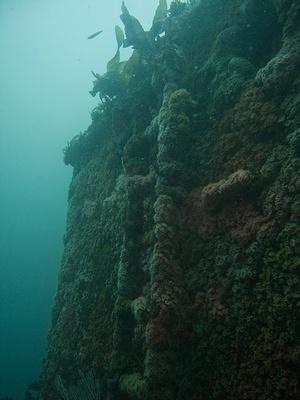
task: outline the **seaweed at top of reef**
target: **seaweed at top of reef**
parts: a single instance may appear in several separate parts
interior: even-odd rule
[[[94,97],[98,96],[100,103],[91,112],[92,123],[86,131],[75,136],[63,150],[65,165],[71,165],[77,170],[84,165],[93,153],[102,145],[105,138],[122,131],[125,132],[130,130],[136,132],[145,129],[157,111],[161,102],[161,89],[166,81],[172,81],[175,75],[183,75],[181,71],[184,65],[184,58],[179,49],[168,37],[170,20],[175,19],[193,7],[198,2],[194,0],[186,1],[174,0],[168,9],[167,0],[159,0],[150,31],[145,31],[138,19],[130,13],[124,2],[122,4],[122,13],[120,17],[125,29],[115,25],[116,51],[112,59],[108,61],[106,73],[102,74],[92,71],[94,79],[92,89],[89,93]],[[131,47],[133,51],[131,57],[126,61],[121,60],[121,48]],[[138,122],[133,126],[126,126],[129,120]]]
[[[132,83],[151,78],[155,63],[157,62],[158,53],[161,53],[167,41],[162,35],[169,32],[169,20],[182,14],[193,7],[199,2],[195,0],[182,1],[178,0],[173,1],[168,9],[167,0],[159,0],[159,2],[149,31],[145,31],[138,19],[131,15],[123,0],[122,7],[122,13],[120,18],[124,26],[125,34],[123,32],[122,28],[118,26],[115,27],[115,32],[117,44],[117,50],[115,55],[107,64],[107,72],[102,75],[92,72],[96,79],[93,84],[93,88],[90,92],[92,96],[98,95],[102,103],[111,102],[117,99],[122,99],[127,91],[133,91]],[[122,48],[130,47],[134,50],[130,58],[126,61],[121,61],[120,50]]]

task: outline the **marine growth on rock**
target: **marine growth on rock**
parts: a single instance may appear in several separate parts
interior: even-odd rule
[[[91,95],[99,96],[100,104],[93,112],[91,124],[86,131],[73,139],[64,150],[65,162],[75,168],[69,192],[69,206],[63,255],[49,336],[48,354],[41,377],[40,400],[57,400],[79,387],[84,375],[91,373],[99,391],[99,399],[121,400],[299,400],[300,342],[299,310],[300,306],[300,157],[300,14],[298,1],[208,0],[183,2],[175,0],[167,10],[165,1],[160,1],[151,30],[147,33],[123,2],[121,19],[124,25],[125,37],[117,30],[118,51],[106,74],[97,75]],[[136,49],[128,61],[120,64],[119,51],[122,45]],[[82,394],[75,399],[93,398]]]

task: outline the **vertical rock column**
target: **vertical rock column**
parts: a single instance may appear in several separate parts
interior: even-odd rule
[[[185,294],[184,285],[181,267],[178,262],[178,253],[180,241],[180,219],[179,208],[185,195],[186,171],[185,161],[190,144],[190,114],[192,103],[189,93],[184,90],[177,90],[172,93],[166,91],[164,102],[160,112],[159,121],[160,125],[158,139],[156,193],[157,197],[154,207],[154,218],[156,243],[154,247],[150,269],[151,281],[151,304],[152,314],[146,329],[147,351],[145,374],[149,385],[148,395],[152,399],[175,399],[176,379],[175,367],[178,347],[180,341],[179,328],[182,317],[182,306],[184,302]]]

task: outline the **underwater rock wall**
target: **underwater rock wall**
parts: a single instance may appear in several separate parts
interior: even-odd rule
[[[295,400],[300,398],[299,374],[300,368],[299,316],[300,300],[300,195],[300,7],[297,0],[204,0],[188,4],[173,2],[163,25],[164,36],[153,33],[137,43],[133,56],[120,70],[110,71],[102,77],[95,75],[93,95],[99,94],[102,103],[92,113],[92,123],[86,132],[74,138],[65,150],[65,162],[75,168],[69,192],[69,207],[64,250],[49,339],[49,349],[41,380],[41,400],[57,400],[59,389],[83,385],[82,376],[93,374],[100,384],[101,399],[198,400],[204,399]]]

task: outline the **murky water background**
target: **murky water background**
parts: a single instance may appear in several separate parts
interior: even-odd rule
[[[0,383],[0,397],[11,396],[18,400],[22,399],[25,386],[36,379],[40,371],[41,361],[45,351],[46,339],[61,252],[67,202],[67,189],[72,171],[64,166],[62,160],[62,149],[68,140],[88,126],[90,118],[89,112],[97,103],[97,99],[92,98],[88,92],[92,87],[91,70],[101,73],[105,72],[106,62],[115,54],[114,24],[122,24],[119,20],[121,1],[113,0],[107,1],[55,0],[51,1],[29,0],[1,0],[0,5],[0,165]],[[157,5],[157,0],[127,0],[126,5],[143,24],[148,29]],[[86,37],[102,28],[103,34],[89,42]]]

